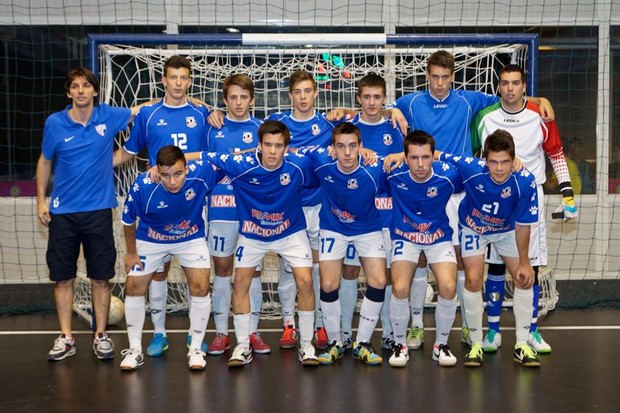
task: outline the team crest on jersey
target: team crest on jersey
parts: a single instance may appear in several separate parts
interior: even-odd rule
[[[280,184],[284,186],[289,184],[291,182],[291,178],[289,173],[284,173],[280,175]]]
[[[242,136],[242,139],[244,143],[248,144],[253,142],[253,136],[252,132],[251,132],[247,131],[249,132],[244,132]]]
[[[195,128],[197,125],[196,121],[194,117],[195,116],[189,116],[187,117],[186,118],[186,126],[190,128]]]
[[[509,187],[505,187],[507,188],[503,188],[501,192],[501,198],[507,198],[511,196],[511,188]]]
[[[103,137],[106,134],[107,128],[106,124],[102,124],[95,126],[95,129],[98,134]]]
[[[316,136],[317,135],[321,133],[321,130],[318,124],[314,123],[311,128],[312,130],[312,135]]]
[[[429,187],[427,190],[427,197],[433,198],[437,196],[438,194],[438,188],[436,187]]]
[[[349,179],[347,183],[347,188],[350,189],[357,189],[358,187],[358,183],[357,179],[353,178],[354,179]]]
[[[191,188],[189,188],[185,193],[185,199],[188,201],[192,200],[196,195],[195,191]]]
[[[383,141],[384,145],[388,146],[392,144],[393,142],[392,136],[389,134],[384,134],[383,137]]]

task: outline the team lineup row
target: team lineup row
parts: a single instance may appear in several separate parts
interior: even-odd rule
[[[358,84],[358,98],[362,111],[341,121],[346,110],[337,110],[326,116],[315,113],[316,82],[308,72],[295,72],[288,81],[293,111],[271,115],[264,124],[248,115],[253,101],[253,82],[245,75],[233,75],[225,81],[223,93],[228,109],[227,117],[186,101],[191,77],[189,62],[177,55],[166,62],[162,79],[167,93],[162,102],[130,110],[94,104],[99,87],[94,76],[83,68],[68,75],[66,87],[73,104],[48,119],[37,174],[39,219],[50,228],[48,263],[55,290],[61,334],[47,358],[57,361],[75,353],[70,321],[76,248],[59,248],[57,244],[84,246],[98,327],[92,347],[99,358],[113,358],[114,348],[105,331],[107,280],[114,275],[115,252],[96,254],[108,241],[109,209],[115,206],[113,187],[94,191],[91,183],[111,178],[111,167],[127,160],[146,145],[151,165],[157,165],[161,182],[142,175],[134,183],[123,209],[127,252],[126,317],[130,347],[122,352],[121,369],[132,370],[144,363],[141,341],[145,312],[145,295],[148,287],[155,333],[146,353],[155,357],[167,349],[165,330],[165,275],[154,275],[170,255],[177,255],[187,277],[191,296],[188,364],[191,369],[203,369],[206,364],[203,340],[212,300],[217,334],[208,352],[220,355],[229,348],[228,325],[231,297],[237,345],[229,360],[231,367],[251,362],[253,352],[270,352],[257,331],[262,293],[257,267],[267,251],[276,250],[282,258],[279,291],[284,317],[281,347],[294,347],[299,333],[301,362],[306,365],[331,364],[351,345],[354,356],[371,365],[383,362],[370,344],[371,333],[381,315],[384,345],[393,348],[390,365],[406,366],[409,347],[419,347],[423,341],[422,313],[427,260],[438,282],[437,336],[432,357],[444,366],[457,363],[446,341],[456,313],[456,291],[465,310],[465,338],[473,344],[464,361],[467,366],[481,365],[483,352],[500,346],[499,317],[490,314],[503,295],[502,264],[490,264],[486,291],[496,292],[489,308],[489,334],[482,338],[482,280],[486,245],[491,242],[509,268],[515,283],[515,318],[519,326],[514,359],[528,366],[539,366],[536,351],[550,351],[534,324],[537,308],[536,269],[547,261],[540,186],[544,180],[544,152],[550,157],[562,191],[565,220],[577,215],[556,123],[544,121],[536,104],[526,101],[522,69],[510,65],[500,72],[500,98],[475,92],[453,91],[454,59],[444,50],[430,56],[427,72],[430,90],[407,95],[385,109],[385,82],[378,75],[366,75]],[[342,265],[348,246],[354,245],[368,280],[356,340],[352,345],[351,320],[357,294],[355,279],[359,265]],[[387,174],[375,159],[360,165],[360,152],[369,149],[382,156],[398,153],[406,163]],[[111,138],[139,111],[126,144],[112,156]],[[55,163],[55,185],[49,208],[44,197],[53,159]],[[206,241],[201,202],[209,192],[209,229]],[[209,294],[209,254],[214,260],[213,292]],[[515,152],[527,169],[511,172]],[[433,163],[434,147],[444,153],[441,162]],[[466,195],[457,215],[458,195],[464,186]],[[486,163],[471,156],[482,147]],[[87,166],[78,171],[70,162],[78,159]],[[451,205],[452,225],[448,225],[445,205]],[[404,138],[397,125],[415,130]],[[324,149],[331,144],[336,157],[333,161]],[[290,146],[302,153],[284,156]],[[96,227],[99,240],[85,233]],[[299,331],[294,320],[296,295]],[[93,198],[82,203],[84,190]],[[230,287],[234,263],[236,283]],[[258,147],[257,152],[236,153]],[[391,204],[393,210],[377,209]],[[386,259],[391,263],[388,277]]]

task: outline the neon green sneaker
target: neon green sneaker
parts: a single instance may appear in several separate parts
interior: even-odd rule
[[[482,365],[483,359],[484,354],[482,346],[480,343],[475,343],[464,359],[464,365],[467,367],[479,367]]]
[[[515,348],[513,360],[516,362],[521,364],[526,367],[540,367],[541,363],[537,356],[537,351],[525,343]]]
[[[423,328],[415,326],[409,329],[407,333],[406,344],[409,349],[415,350],[420,348],[424,342],[424,336],[425,334]]]

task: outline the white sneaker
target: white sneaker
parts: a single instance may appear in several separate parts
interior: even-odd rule
[[[244,344],[238,344],[233,351],[232,355],[228,362],[228,367],[239,367],[248,364],[252,361],[252,352],[248,345]]]
[[[406,341],[407,347],[411,350],[419,349],[424,342],[424,332],[423,328],[419,327],[413,327],[408,329]]]
[[[491,353],[496,352],[502,343],[502,338],[501,333],[496,331],[490,328],[484,338],[482,346],[485,353]]]
[[[455,366],[457,362],[457,358],[452,353],[449,346],[445,344],[442,344],[433,346],[433,350],[432,359],[438,362],[440,366],[450,367]]]
[[[389,359],[389,365],[393,367],[404,367],[407,365],[409,358],[409,350],[406,345],[400,344],[394,344],[393,352]]]
[[[188,366],[190,370],[201,370],[205,369],[206,365],[206,361],[205,357],[206,355],[199,347],[194,349],[190,349],[187,355],[188,361]]]
[[[536,352],[542,354],[546,354],[551,353],[551,347],[543,338],[538,329],[537,329],[529,334],[528,343]]]
[[[121,351],[121,355],[123,358],[120,364],[120,370],[130,371],[135,370],[140,366],[144,365],[144,356],[141,350],[133,349],[125,349]]]
[[[319,361],[314,347],[310,344],[306,344],[299,348],[299,359],[301,363],[305,366],[319,366]]]

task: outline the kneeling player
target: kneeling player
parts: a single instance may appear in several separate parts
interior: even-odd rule
[[[211,298],[209,294],[210,256],[205,237],[205,225],[203,215],[205,197],[222,177],[221,173],[216,173],[210,164],[194,163],[187,164],[183,152],[177,146],[165,146],[157,153],[157,167],[161,181],[156,183],[144,173],[135,180],[125,203],[122,219],[127,250],[124,260],[127,273],[126,287],[125,312],[129,342],[129,348],[122,351],[123,358],[120,365],[122,370],[134,370],[144,363],[141,340],[145,316],[145,295],[153,275],[163,264],[168,255],[175,255],[181,264],[189,284],[190,298],[189,312],[191,339],[190,348],[187,356],[189,369],[204,369],[206,365],[205,354],[201,349],[211,309]],[[139,219],[137,230],[135,223]]]

